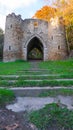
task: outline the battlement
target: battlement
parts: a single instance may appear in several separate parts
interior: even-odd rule
[[[22,20],[21,15],[17,15],[14,13],[10,13],[12,14],[8,14],[6,18],[8,19],[8,18],[21,20],[22,21],[24,22],[29,21],[34,21],[32,22],[36,21],[45,23],[49,23],[48,22],[41,19],[33,18],[23,19]]]
[[[19,20],[22,20],[21,15],[17,15],[14,13],[10,13],[12,14],[9,14],[8,13],[7,18],[13,18],[11,19],[15,18]]]

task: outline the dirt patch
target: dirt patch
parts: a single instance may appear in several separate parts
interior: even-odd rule
[[[0,130],[36,130],[34,126],[33,125],[29,123],[28,118],[27,114],[28,115],[26,112],[21,112],[17,113],[10,111],[12,110],[8,110],[5,108],[0,108]]]

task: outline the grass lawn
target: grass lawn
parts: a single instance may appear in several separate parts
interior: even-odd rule
[[[73,111],[71,111],[66,108],[62,108],[56,103],[51,103],[53,104],[49,104],[44,107],[45,108],[32,112],[31,111],[30,117],[30,121],[35,125],[37,125],[35,126],[39,129],[37,130],[55,130],[53,129],[58,130],[73,130]]]
[[[57,74],[68,75],[66,76],[70,75],[68,76],[72,75],[73,77],[73,59],[69,59],[69,60],[56,61],[52,61],[40,62],[39,67],[42,69],[49,69],[49,73],[52,74]]]
[[[51,81],[53,80],[47,81],[45,80],[41,81],[37,82],[39,81],[31,81],[27,80],[29,81],[21,80],[17,80],[19,81],[12,82],[4,81],[0,81],[0,86],[5,87],[34,87],[32,86],[37,87],[42,87],[49,86],[54,87],[55,86],[59,86],[64,87],[62,86],[69,87],[73,86],[73,81],[68,81],[70,80],[66,81],[57,81],[55,80]]]
[[[21,61],[18,61],[14,62],[5,62],[7,63],[0,62],[0,75],[10,75],[17,74],[18,71],[25,69],[29,69],[30,67],[30,63],[29,62]]]
[[[21,74],[20,75],[24,74],[28,74],[29,76],[30,73],[35,75],[38,74],[45,74],[43,73],[50,74],[58,74],[62,76],[62,77],[66,76],[66,79],[69,75],[71,79],[72,76],[73,78],[73,59],[69,60],[57,61],[51,61],[39,62],[38,65],[38,70],[39,68],[42,69],[49,69],[41,72],[35,72],[37,71],[33,72],[34,71],[29,72],[28,70],[31,68],[32,68],[30,64],[30,62],[20,61],[12,62],[8,62],[6,63],[0,62],[0,76],[2,73],[2,75],[6,74],[4,75],[9,74],[19,74],[17,75]]]
[[[0,86],[3,87],[1,86],[8,87],[28,87],[32,86],[30,87],[36,86],[34,87],[39,86],[41,87],[46,86],[64,86],[69,87],[73,86],[73,59],[67,59],[69,60],[58,61],[54,61],[38,62],[37,65],[38,67],[37,68],[38,71],[34,70],[30,70],[35,68],[33,66],[34,63],[36,65],[34,61],[32,65],[31,62],[20,61],[4,63],[2,62],[0,62]],[[37,81],[35,80],[40,80],[39,79],[43,81]],[[7,76],[8,77],[3,77],[3,76]],[[61,79],[62,80],[57,80],[57,79]],[[17,75],[15,76],[12,75]]]
[[[0,89],[0,106],[4,106],[5,104],[10,103],[15,99],[15,95],[14,95],[13,91],[6,89]]]

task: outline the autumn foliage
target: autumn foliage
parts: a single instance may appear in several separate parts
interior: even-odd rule
[[[56,5],[57,11],[57,15],[59,16],[63,16],[64,20],[65,18],[65,23],[66,25],[72,23],[73,23],[73,0],[56,0],[55,7]]]
[[[34,18],[43,19],[44,20],[49,21],[52,16],[53,18],[56,14],[57,9],[56,11],[56,9],[49,6],[45,6],[43,7],[39,10],[37,11],[33,17]]]
[[[64,21],[64,24],[66,28],[66,34],[67,42],[69,43],[70,47],[70,49],[73,49],[73,0],[57,0],[55,1],[57,2],[53,3],[53,7],[48,6],[48,5],[43,7],[35,13],[34,18],[42,19],[48,21],[49,21],[51,17],[56,17],[54,16],[63,17]],[[49,1],[49,0],[46,1],[50,2]],[[47,0],[45,0],[43,0],[45,1]],[[53,8],[54,7],[56,8]]]
[[[63,16],[65,22],[66,32],[67,40],[69,44],[71,50],[72,48],[73,50],[73,0],[61,0],[61,3],[60,0],[56,0],[56,6],[58,10],[57,14],[58,12],[58,16]]]

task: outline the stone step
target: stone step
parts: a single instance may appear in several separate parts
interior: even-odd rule
[[[40,71],[42,72],[39,71],[35,71],[37,72],[33,71],[32,72],[26,71],[27,72],[23,71],[19,71],[21,72],[16,72],[16,74],[28,74],[32,75],[32,74],[36,75],[39,74],[37,75],[42,74],[49,74],[52,73],[47,71],[45,72]]]
[[[44,76],[44,77],[49,76],[61,76],[61,74],[44,74],[42,75],[43,74],[37,75],[39,74],[33,75],[34,74],[27,75],[29,74],[24,75],[23,74],[19,75],[0,75],[0,77],[4,77],[2,78],[7,77],[16,77],[17,78],[22,76],[25,77],[30,76],[28,77],[33,76],[37,77],[36,76],[40,77],[41,76],[41,77]]]
[[[36,82],[49,81],[73,81],[73,79],[47,79],[41,80],[43,79],[37,79],[39,80],[35,79],[36,80],[33,79],[29,80],[31,79],[27,80],[29,79],[25,80],[27,79],[23,80],[22,78],[22,81],[31,82]],[[20,81],[16,79],[17,80],[0,80],[2,81],[15,83],[14,82]]]
[[[32,70],[28,69],[27,70],[23,69],[25,70],[17,70],[20,71],[28,71],[30,72],[35,71],[49,71],[51,69],[30,69]]]
[[[23,72],[28,73],[42,73],[40,72],[44,73],[49,72],[47,73],[51,72],[48,70],[44,71],[40,70],[30,70],[26,71],[22,70],[17,72],[20,73],[20,72],[23,73]]]
[[[67,87],[59,86],[49,87],[51,86],[45,87],[47,86],[43,87],[23,87],[25,88],[21,87],[17,87],[13,88],[15,87],[11,88],[7,88],[11,90],[15,93],[16,96],[24,96],[35,97],[39,95],[40,93],[49,91],[50,90],[64,89],[73,89],[73,86],[68,88]],[[5,87],[0,87],[1,88],[3,89]]]

